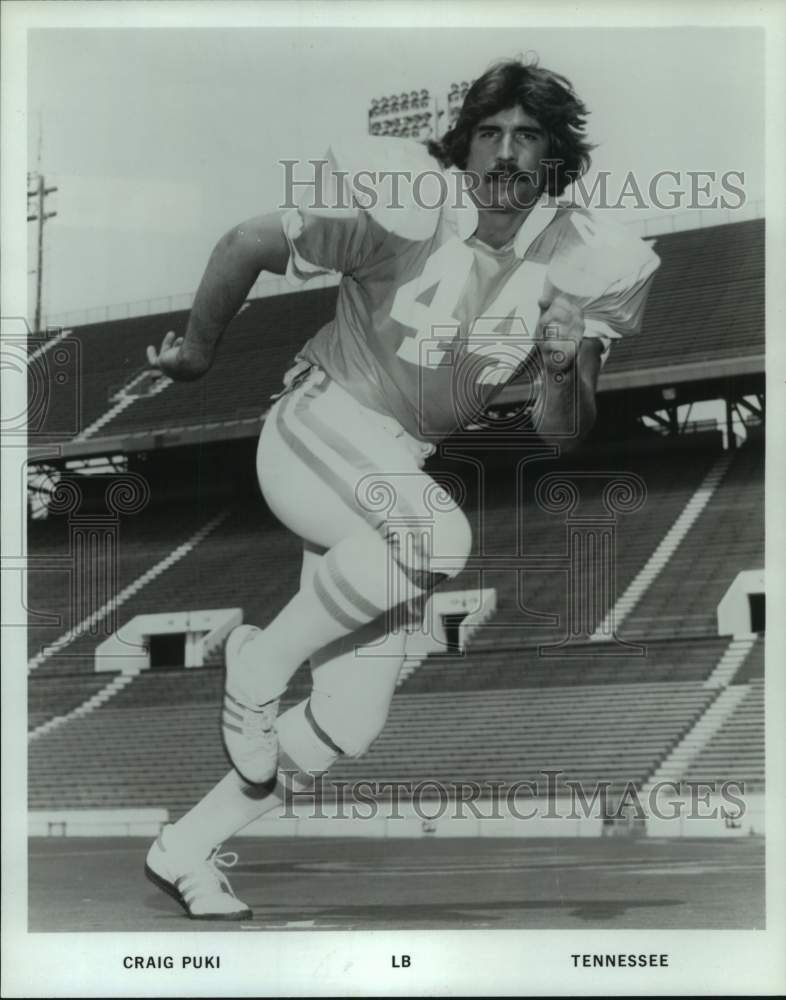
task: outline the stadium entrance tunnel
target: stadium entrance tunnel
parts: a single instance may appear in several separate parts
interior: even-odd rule
[[[186,632],[154,635],[149,636],[149,647],[150,669],[159,669],[185,666]]]
[[[195,668],[202,667],[221,654],[225,640],[233,628],[242,623],[243,613],[241,608],[224,608],[203,610],[167,612],[134,616],[95,649],[95,671],[137,671],[176,667]]]
[[[750,593],[748,595],[751,625],[751,632],[761,634],[765,633],[766,611],[765,595],[762,593]]]

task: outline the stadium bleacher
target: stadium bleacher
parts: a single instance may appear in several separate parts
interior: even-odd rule
[[[111,548],[113,554],[90,568],[89,582],[72,580],[70,569],[50,568],[69,552],[69,519],[64,515],[32,523],[28,531],[28,607],[32,612],[52,616],[55,621],[45,624],[31,620],[28,631],[28,651],[32,657],[99,609],[109,596],[119,592],[182,543],[218,510],[209,500],[199,506],[180,507],[177,518],[148,516],[145,512],[103,521],[104,526],[117,541]],[[105,625],[99,628],[89,626],[71,645],[38,667],[44,674],[67,664],[69,668],[93,671],[92,654],[97,643],[108,635]],[[118,612],[117,625],[129,619],[124,605]],[[102,527],[102,517],[98,516],[92,522],[87,518],[87,526]],[[71,600],[78,593],[78,603]]]
[[[581,465],[571,461],[533,463],[520,503],[512,494],[493,490],[482,507],[470,500],[467,511],[474,528],[472,568],[459,575],[452,589],[486,586],[498,589],[498,610],[492,622],[475,636],[475,648],[559,642],[565,631],[565,568],[528,570],[483,568],[485,558],[514,555],[520,545],[525,559],[566,550],[564,515],[546,511],[532,498],[539,477],[561,470],[581,487],[581,516],[603,514],[601,495],[605,483],[621,468],[617,459],[593,469],[598,478],[583,481]],[[235,502],[229,517],[199,547],[162,573],[124,603],[117,615],[124,622],[136,614],[240,606],[247,620],[266,624],[297,586],[300,550],[298,541],[281,527],[259,497]],[[657,456],[638,460],[628,457],[624,470],[640,476],[647,490],[647,501],[638,512],[618,518],[617,594],[646,561],[715,458],[714,453],[688,451],[674,454],[667,465]],[[220,509],[221,499],[196,509],[181,504],[178,523],[173,525],[169,504],[163,503],[125,519],[118,531],[117,589],[123,588],[179,544]],[[46,567],[47,555],[62,555],[67,549],[67,519],[61,516],[34,524],[30,533],[30,608],[58,612],[61,625],[30,624],[30,651],[32,655],[74,624],[68,598],[69,582],[54,594],[59,604],[46,597],[51,573]],[[38,668],[44,674],[62,669],[91,671],[95,646],[105,637],[86,632]],[[561,620],[553,626],[530,615],[558,614]]]
[[[97,437],[111,437],[148,430],[234,421],[245,417],[258,419],[271,403],[269,397],[281,388],[281,380],[299,347],[331,317],[337,289],[329,288],[251,300],[230,324],[225,336],[231,348],[220,353],[212,370],[194,386],[174,383],[159,395],[135,403],[102,426]],[[147,344],[158,344],[167,329],[183,330],[188,314],[180,312],[100,324],[93,324],[72,330],[67,340],[78,343],[74,368],[82,428],[89,427],[112,407],[111,396],[146,369],[145,352]],[[73,424],[74,393],[63,391],[51,394],[51,403],[39,435],[44,439]]]
[[[681,640],[659,640],[645,644],[641,655],[609,655],[590,643],[572,647],[571,655],[559,655],[560,650],[542,650],[538,647],[482,648],[473,643],[465,656],[432,656],[425,667],[416,671],[401,684],[401,692],[406,693],[525,688],[550,686],[565,687],[610,684],[701,682],[707,679],[728,645],[728,636]]]
[[[738,451],[718,490],[664,570],[626,622],[625,635],[713,635],[717,629],[715,611],[727,588],[739,571],[764,566],[764,536],[761,519],[764,503],[764,448],[755,441]]]
[[[765,777],[764,683],[763,678],[752,678],[747,685],[747,691],[733,713],[726,721],[720,731],[712,737],[686,771],[685,780],[689,782],[716,783],[731,780],[743,783],[748,791],[763,790]]]
[[[28,685],[28,729],[33,731],[52,718],[69,712],[85,702],[108,683],[107,675],[83,671],[75,674],[65,674],[44,675]]]
[[[729,225],[714,226],[661,235],[655,240],[655,249],[661,259],[661,266],[653,283],[641,338],[623,341],[614,347],[608,366],[609,374],[634,369],[638,371],[661,365],[667,358],[674,366],[764,353],[764,219],[757,219]]]
[[[637,457],[627,454],[598,462],[567,460],[560,463],[531,463],[531,476],[518,503],[510,496],[504,505],[498,500],[485,506],[482,526],[477,522],[473,551],[478,557],[455,581],[455,589],[474,586],[496,587],[499,605],[493,620],[473,638],[475,648],[491,649],[495,646],[559,641],[564,636],[567,600],[565,567],[514,570],[483,567],[483,557],[515,553],[520,545],[524,567],[529,558],[537,565],[538,556],[567,552],[565,513],[547,513],[532,497],[538,478],[562,469],[566,479],[575,483],[582,497],[575,515],[588,518],[608,516],[602,504],[603,489],[616,473],[639,475],[646,491],[646,499],[639,511],[615,515],[616,543],[615,581],[617,598],[649,558],[719,454],[713,450],[674,450],[667,463],[661,455]],[[604,611],[600,603],[588,610],[590,631],[599,624]],[[559,614],[559,622],[549,626],[539,615]],[[581,584],[592,568],[588,564],[578,571]],[[590,478],[581,477],[588,470],[595,474]]]
[[[764,280],[764,223],[761,219],[659,236],[655,246],[662,263],[653,284],[641,335],[616,344],[600,380],[601,393],[606,379],[633,369],[644,378],[649,370],[662,372],[664,365],[684,365],[764,354],[763,284]],[[103,425],[93,439],[132,436],[183,427],[195,427],[259,417],[269,405],[269,396],[280,389],[282,375],[303,343],[333,317],[337,290],[331,287],[250,300],[228,328],[225,344],[212,370],[195,385],[172,384],[159,395],[133,404]],[[78,344],[75,355],[66,366],[71,388],[53,393],[40,434],[45,441],[47,430],[54,435],[73,425],[75,396],[81,411],[81,427],[89,426],[111,407],[110,396],[144,370],[145,345],[158,342],[168,329],[182,330],[187,320],[186,311],[84,326],[71,331],[68,340]],[[256,433],[256,423],[247,433]]]
[[[753,680],[764,679],[764,643],[763,636],[758,636],[747,658],[742,664],[733,678],[733,683],[738,684],[743,684]]]
[[[537,558],[566,552],[566,514],[546,511],[534,496],[538,477],[556,472],[580,484],[580,515],[591,519],[603,514],[603,484],[617,472],[640,476],[647,499],[637,512],[616,514],[616,597],[633,581],[722,453],[718,434],[686,440],[651,435],[650,448],[639,450],[624,437],[607,451],[529,463],[519,497],[510,485],[481,494],[469,480],[466,510],[474,529],[474,556],[450,589],[495,587],[496,615],[474,634],[466,656],[432,655],[401,683],[383,734],[361,761],[342,759],[334,772],[337,780],[522,780],[554,767],[587,786],[599,780],[642,785],[714,701],[718,690],[705,685],[732,638],[717,636],[715,608],[738,571],[763,566],[763,445],[754,437],[737,452],[708,505],[620,627],[621,639],[646,646],[646,655],[618,655],[588,641],[549,651],[566,633],[566,568],[537,566]],[[30,743],[29,796],[31,808],[163,806],[178,816],[227,770],[217,722],[223,676],[219,663],[198,669],[146,670],[99,708],[38,735]],[[227,481],[206,492],[200,479],[198,505],[158,472],[148,509],[119,519],[115,592],[131,583],[227,506],[231,513],[191,551],[125,600],[117,612],[120,624],[137,614],[241,606],[246,620],[264,625],[294,592],[299,574],[299,543],[278,524],[254,492]],[[663,262],[656,277],[642,335],[615,346],[603,377],[632,371],[640,377],[675,366],[763,354],[763,220],[659,236],[655,247]],[[93,451],[105,439],[131,453],[138,436],[190,426],[219,428],[247,418],[252,435],[296,349],[331,316],[337,290],[330,288],[251,301],[235,319],[215,368],[197,385],[173,385],[120,411],[89,437]],[[184,325],[186,313],[174,313],[82,327],[68,335],[79,351],[44,366],[65,365],[80,391],[53,393],[40,439],[64,435],[78,406],[82,429],[108,413],[112,395],[143,370],[145,345]],[[71,607],[72,581],[61,562],[69,556],[70,517],[55,515],[28,525],[29,655],[34,656],[99,606],[107,587],[81,591],[79,608]],[[763,783],[763,641],[759,637],[731,683],[749,689],[740,703],[685,774],[715,780],[742,777],[756,789]],[[94,650],[104,635],[87,632],[38,664],[29,679],[29,729],[76,709],[112,678],[94,673]],[[307,695],[309,672],[301,667],[289,690],[290,701]],[[519,556],[518,569],[482,564],[486,557]],[[601,606],[590,610],[590,629],[600,624]]]
[[[626,684],[597,684],[454,692],[448,700],[441,693],[396,695],[385,731],[366,756],[358,761],[343,758],[330,775],[339,780],[490,781],[541,780],[544,768],[563,768],[566,779],[588,784],[602,779],[617,787],[629,782],[640,784],[716,696],[696,681]],[[30,808],[61,808],[68,804],[92,808],[123,803],[167,806],[176,812],[184,810],[227,770],[215,708],[222,686],[221,670],[184,671],[175,681],[153,675],[138,679],[107,706],[55,730],[30,744]]]

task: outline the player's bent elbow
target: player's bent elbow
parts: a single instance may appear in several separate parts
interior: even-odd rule
[[[210,369],[212,365],[212,358],[206,356],[201,352],[184,343],[178,362],[178,368],[177,373],[171,376],[177,381],[192,382],[204,376]]]
[[[250,219],[235,226],[222,236],[215,251],[225,254],[228,258],[237,260],[240,264],[259,271],[263,270],[278,274],[285,274],[289,253],[289,249],[281,224],[281,213],[276,212]]]

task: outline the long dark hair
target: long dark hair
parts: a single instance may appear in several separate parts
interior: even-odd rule
[[[519,106],[546,130],[549,140],[549,159],[555,163],[546,172],[547,177],[546,190],[549,195],[559,196],[568,185],[588,169],[593,145],[588,142],[585,133],[587,109],[575,93],[569,80],[562,76],[537,65],[527,65],[515,60],[505,60],[494,65],[469,88],[456,123],[439,142],[432,141],[428,144],[429,152],[445,166],[454,165],[462,169],[466,166],[471,141],[476,125],[482,120],[508,108]]]

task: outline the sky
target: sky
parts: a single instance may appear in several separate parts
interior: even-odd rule
[[[646,180],[660,170],[744,171],[748,202],[764,198],[764,84],[763,31],[755,28],[526,28],[517,29],[229,28],[36,29],[28,35],[28,164],[59,189],[46,205],[58,215],[46,224],[44,314],[52,318],[69,311],[192,292],[197,286],[212,247],[221,234],[241,220],[276,207],[282,187],[280,160],[320,157],[331,143],[365,134],[370,99],[426,86],[442,96],[453,81],[473,79],[496,59],[536,52],[541,64],[567,76],[590,109],[589,135],[596,144],[592,171],[612,171],[610,190],[618,193],[628,170]],[[619,212],[625,218],[657,215],[658,207],[634,208],[630,204]]]

